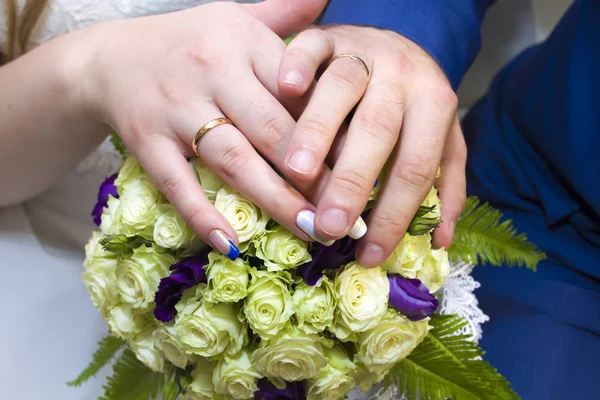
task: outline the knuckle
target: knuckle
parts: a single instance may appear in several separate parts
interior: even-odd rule
[[[378,104],[372,106],[363,113],[356,115],[361,129],[369,135],[389,146],[393,146],[399,133],[400,128],[397,122],[400,118],[395,117],[393,112],[386,106],[382,104]]]
[[[265,116],[261,125],[262,139],[262,143],[265,153],[270,154],[274,154],[279,150],[285,148],[286,145],[289,138],[290,126],[284,119],[278,116]]]
[[[374,213],[370,221],[375,231],[379,233],[381,237],[386,237],[390,241],[394,239],[398,241],[402,238],[410,221],[407,215],[399,210],[394,211],[396,212]]]
[[[312,137],[315,139],[323,137],[328,135],[332,132],[337,131],[332,125],[325,122],[328,119],[317,116],[313,117],[315,118],[310,118],[303,121],[299,123],[298,130],[302,130],[302,136],[303,138],[307,136]]]
[[[218,50],[212,51],[214,47],[213,45],[203,46],[195,46],[188,48],[184,50],[184,58],[190,62],[194,65],[202,69],[209,71],[217,69],[220,65],[221,56]]]
[[[405,53],[404,51],[398,51],[391,55],[390,63],[392,67],[396,72],[400,74],[405,73],[410,73],[412,70],[412,63],[409,57]]]
[[[329,73],[333,84],[338,89],[354,98],[360,98],[363,94],[367,77],[363,66],[356,61],[345,58],[341,58],[335,62],[340,64],[330,69]]]
[[[183,192],[184,188],[183,182],[181,178],[177,176],[172,176],[159,183],[158,187],[160,190],[171,203],[175,203],[180,196]]]
[[[437,103],[441,105],[445,108],[448,108],[453,111],[456,111],[458,107],[458,98],[456,94],[449,85],[445,82],[439,83],[429,90],[429,94]]]
[[[392,170],[392,174],[394,177],[407,184],[414,187],[426,188],[430,188],[433,184],[435,176],[435,168],[429,163],[417,156],[414,156],[409,159],[398,163]]]
[[[220,157],[218,165],[224,176],[234,181],[244,171],[247,166],[249,159],[246,149],[242,146],[236,145],[225,150]]]
[[[347,170],[337,173],[331,182],[336,197],[345,198],[351,202],[365,200],[367,199],[371,192],[372,183],[369,182],[367,178],[356,172],[351,170]]]

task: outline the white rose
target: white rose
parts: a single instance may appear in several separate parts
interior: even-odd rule
[[[194,234],[177,211],[170,204],[163,204],[158,207],[158,217],[154,229],[153,237],[155,242],[162,247],[176,250],[182,247],[189,248],[191,245]]]
[[[368,269],[355,262],[353,262],[340,269],[334,281],[334,288],[339,297],[338,309],[335,321],[331,330],[342,341],[346,340],[353,334],[367,330],[377,325],[380,319],[385,313],[388,307],[389,283],[385,270],[379,267]]]
[[[139,312],[139,310],[135,310],[126,305],[120,305],[110,309],[105,318],[112,333],[123,339],[132,339],[146,328],[148,324],[148,316]]]
[[[237,354],[232,356],[228,356],[217,362],[213,375],[213,383],[216,393],[231,397],[234,399],[254,399],[254,392],[258,391],[257,381],[262,377],[251,362],[251,352],[249,348],[244,348]]]
[[[406,233],[403,239],[388,258],[381,266],[386,269],[391,273],[399,274],[407,278],[414,279],[419,271],[422,267],[422,258],[428,253],[431,248],[431,234],[426,234],[413,236]]]
[[[151,325],[138,335],[136,336],[135,340],[128,342],[130,348],[141,362],[153,371],[158,372],[164,372],[165,361],[162,354],[156,346],[155,337],[153,336],[154,326]]]
[[[248,243],[254,236],[265,231],[266,225],[269,219],[260,208],[226,185],[217,194],[215,203],[215,207],[221,212],[236,231],[239,239],[241,251],[246,251]]]
[[[111,196],[110,196],[107,203],[107,207],[103,211],[101,219],[100,229],[103,234],[109,236],[115,235],[119,235],[123,234],[123,229],[121,221],[121,201]]]
[[[145,175],[145,173],[143,169],[137,160],[132,156],[128,156],[120,168],[116,179],[114,183],[117,189],[120,194],[125,192],[129,184],[134,181]]]
[[[128,235],[137,235],[150,238],[153,237],[152,233],[157,217],[157,211],[158,205],[162,202],[162,198],[158,190],[148,178],[143,178],[133,181],[128,185],[126,190],[120,197],[121,219],[123,231],[122,233]]]
[[[181,343],[177,337],[176,330],[172,327],[165,326],[163,325],[156,329],[153,334],[157,348],[160,350],[167,360],[177,367],[183,369],[187,367],[189,360],[188,356],[183,349]]]
[[[450,272],[450,266],[448,258],[448,253],[443,249],[436,249],[430,251],[423,257],[422,266],[416,277],[418,279],[428,288],[431,293],[437,292],[442,286],[446,278]]]
[[[174,260],[173,256],[165,252],[159,252],[157,248],[143,245],[135,249],[132,257],[125,257],[120,260],[116,272],[118,289],[123,302],[136,309],[147,309],[153,301],[161,279],[167,276],[169,268]]]
[[[256,249],[256,256],[264,261],[264,264],[269,271],[276,271],[284,269],[290,269],[306,263],[312,260],[312,258],[308,251],[308,243],[295,236],[292,232],[279,225],[273,229],[268,231],[264,234],[259,236],[253,241]]]
[[[81,273],[84,284],[90,295],[92,302],[97,309],[104,313],[107,307],[111,306],[118,301],[118,294],[116,284],[116,275],[117,259],[115,254],[105,251],[99,242],[102,236],[99,232],[94,232],[91,239],[85,247],[86,255],[84,263],[85,272]]]
[[[215,395],[213,382],[212,378],[214,369],[214,363],[206,359],[198,357],[196,365],[192,373],[192,382],[186,389],[186,395],[193,400],[209,400],[214,399]]]

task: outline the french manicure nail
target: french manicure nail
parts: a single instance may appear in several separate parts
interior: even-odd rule
[[[363,248],[360,255],[361,261],[365,266],[372,267],[378,266],[382,264],[384,260],[383,259],[383,250],[380,246],[372,244],[368,244],[367,246]]]
[[[367,226],[362,217],[359,217],[358,219],[350,231],[348,235],[349,236],[354,239],[359,239],[363,237],[367,232]]]
[[[303,210],[298,213],[296,219],[296,223],[299,228],[310,237],[316,241],[326,246],[331,246],[334,242],[334,240],[328,240],[321,238],[316,234],[315,229],[314,220],[315,222],[315,215],[313,211],[307,210]]]
[[[233,242],[223,231],[217,230],[213,230],[208,237],[213,247],[220,252],[228,257],[229,259],[234,260],[239,256],[239,250],[237,246]]]
[[[285,83],[296,86],[302,86],[304,83],[304,79],[302,75],[299,71],[293,70],[289,70],[284,76],[282,80]]]
[[[342,211],[338,209],[329,209],[324,212],[320,215],[319,222],[321,229],[328,234],[334,236],[339,236],[344,234],[348,228],[349,220],[348,215]]]
[[[311,151],[307,149],[301,149],[293,153],[288,162],[288,166],[293,170],[301,174],[309,174],[313,173],[316,169],[316,158],[315,154]]]

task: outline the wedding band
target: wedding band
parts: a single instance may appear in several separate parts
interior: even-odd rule
[[[364,68],[367,74],[367,77],[370,78],[370,71],[368,67],[366,62],[360,57],[354,54],[348,53],[342,53],[333,57],[330,63],[330,64],[334,62],[336,60],[342,58],[348,58],[359,62]]]
[[[217,118],[205,124],[198,130],[192,143],[193,150],[198,156],[198,144],[201,138],[207,133],[214,128],[221,125],[226,124],[234,125],[232,120],[223,116],[222,118]]]

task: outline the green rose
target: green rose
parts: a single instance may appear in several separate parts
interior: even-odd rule
[[[132,257],[127,256],[122,258],[119,262],[116,272],[118,290],[123,302],[136,309],[147,309],[153,303],[155,294],[161,279],[168,275],[168,270],[174,259],[172,255],[166,252],[162,252],[156,247],[148,247],[144,245],[134,249]]]
[[[217,362],[213,375],[213,383],[216,393],[229,396],[235,399],[254,399],[254,392],[258,391],[257,381],[262,377],[253,365],[251,361],[251,353],[249,349],[245,348],[239,353],[232,356],[228,356]]]
[[[312,260],[312,258],[308,251],[308,243],[296,237],[293,233],[278,224],[273,230],[269,230],[263,235],[258,236],[254,241],[254,245],[256,249],[256,256],[264,261],[264,264],[269,271],[275,271],[294,268]]]
[[[382,381],[387,375],[390,371],[396,364],[392,364],[371,366],[371,371],[367,370],[364,366],[359,364],[359,371],[355,378],[356,383],[362,392],[366,392],[370,390],[372,386]]]
[[[290,291],[290,286],[292,282],[292,276],[286,271],[280,271],[276,272],[262,271],[251,268],[251,275],[252,278],[243,310],[246,318],[254,333],[258,335],[264,340],[274,336],[284,327],[294,312],[294,307]]]
[[[216,200],[217,192],[225,186],[225,184],[218,175],[213,172],[200,158],[196,157],[190,160],[190,164],[195,173],[202,188],[210,202],[214,204],[215,200]]]
[[[146,175],[142,167],[134,157],[128,156],[120,168],[118,174],[117,178],[115,180],[115,185],[119,194],[122,194],[126,191],[128,184]]]
[[[162,353],[166,359],[178,368],[185,369],[189,362],[189,357],[185,352],[182,345],[177,336],[177,333],[174,327],[162,325],[153,332],[153,334],[156,346]]]
[[[355,333],[362,332],[376,326],[388,308],[389,283],[385,270],[379,267],[370,269],[365,268],[353,261],[339,270],[334,282],[335,291],[339,297],[338,308],[332,331],[341,341],[352,340]]]
[[[332,325],[337,303],[337,296],[333,288],[333,284],[328,278],[324,276],[314,286],[310,286],[303,281],[296,286],[293,297],[296,318],[299,328],[303,330],[307,333],[318,333],[323,331]]]
[[[214,399],[214,388],[212,376],[213,377],[214,363],[206,359],[198,358],[196,362],[196,366],[192,372],[192,382],[186,389],[185,393],[191,400],[209,400]]]
[[[109,309],[105,317],[107,323],[111,332],[116,336],[123,339],[132,339],[143,331],[148,326],[150,319],[150,315],[142,314],[137,310],[133,309],[127,305],[122,304]]]
[[[121,222],[123,231],[122,234],[133,236],[142,236],[148,238],[153,238],[153,231],[157,218],[157,213],[158,205],[162,203],[162,196],[149,178],[143,178],[132,181],[128,184],[126,190],[119,198],[120,202]]]
[[[256,235],[264,232],[269,218],[264,214],[260,208],[226,185],[218,191],[214,205],[225,217],[231,225],[237,232],[240,244],[240,250],[244,251],[248,248],[248,243]]]
[[[450,272],[450,266],[448,258],[448,254],[444,248],[440,249],[431,250],[423,257],[421,268],[416,276],[429,290],[432,294],[441,288],[446,278]]]
[[[233,305],[224,303],[213,304],[203,299],[189,302],[176,319],[175,327],[178,338],[188,354],[195,354],[204,357],[215,357],[224,354],[231,355],[239,352],[248,339],[247,334],[247,326],[239,320],[237,312]]]
[[[316,378],[307,380],[307,400],[338,400],[345,399],[347,394],[355,387],[355,375],[358,368],[350,359],[341,345],[337,344],[331,348],[325,348],[325,356],[328,360],[327,364],[319,372]]]
[[[266,341],[262,341],[259,348],[253,354],[252,361],[260,373],[270,379],[277,388],[285,388],[285,382],[290,382],[316,378],[319,372],[327,363],[327,359],[325,355],[325,348],[332,345],[331,341],[317,335],[308,334],[289,323],[279,334]]]
[[[155,326],[149,325],[146,329],[136,336],[135,340],[130,340],[128,344],[130,348],[134,353],[138,359],[140,361],[150,369],[156,372],[163,372],[165,365],[165,359],[159,350],[153,333],[155,330]]]
[[[390,256],[381,266],[386,269],[391,273],[395,274],[399,274],[407,278],[415,279],[419,271],[422,267],[422,263],[423,257],[431,250],[431,234],[426,234],[413,236],[406,233],[403,239]]]
[[[428,331],[428,319],[415,322],[409,320],[397,312],[389,309],[377,325],[366,331],[360,333],[358,336],[356,360],[363,365],[367,371],[376,374],[381,374],[383,369],[390,365],[394,365],[412,352],[424,339]]]
[[[116,277],[117,259],[115,254],[105,251],[102,247],[99,242],[102,236],[99,232],[94,232],[91,238],[85,248],[86,256],[84,263],[85,272],[82,273],[82,278],[85,286],[95,307],[104,314],[108,308],[118,302],[117,281]]]
[[[220,253],[212,252],[208,255],[209,263],[205,269],[208,282],[208,288],[205,293],[206,300],[215,303],[234,303],[239,301],[246,297],[248,289],[249,275],[249,266],[240,257],[233,261]]]
[[[190,248],[194,238],[194,234],[177,211],[171,205],[163,204],[158,207],[158,217],[155,225],[153,234],[154,242],[164,248],[176,250],[180,248]]]

